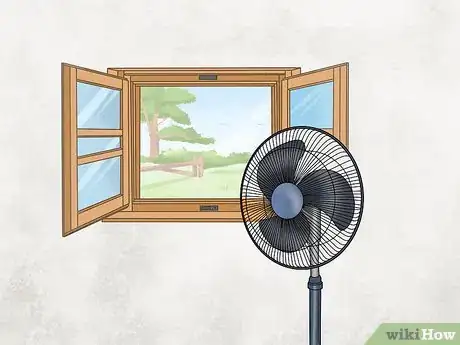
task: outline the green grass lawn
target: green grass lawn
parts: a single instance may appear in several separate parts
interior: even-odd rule
[[[141,172],[141,198],[235,198],[239,198],[239,191],[242,177],[246,164],[235,164],[230,166],[215,168],[204,169],[204,176],[200,178],[196,177],[187,177],[176,174],[166,172],[154,171]],[[190,167],[183,169],[189,171]]]

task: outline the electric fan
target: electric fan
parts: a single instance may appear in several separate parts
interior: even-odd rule
[[[362,215],[364,198],[361,175],[354,159],[346,147],[337,139],[325,131],[312,127],[301,126],[284,129],[272,135],[261,144],[252,155],[245,169],[240,190],[240,204],[243,221],[250,237],[259,250],[272,261],[287,268],[311,270],[308,283],[309,293],[309,337],[310,345],[321,345],[321,291],[323,284],[319,271],[319,267],[329,263],[343,252],[352,240],[359,226]]]

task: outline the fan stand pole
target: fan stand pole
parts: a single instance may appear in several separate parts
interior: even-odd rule
[[[321,345],[321,290],[323,286],[322,280],[318,268],[310,270],[311,272],[308,284],[309,292],[309,331],[310,345]]]
[[[309,345],[321,345],[321,292],[323,285],[320,273],[318,268],[314,268],[310,270],[310,275],[308,283],[309,295]],[[312,238],[310,243],[317,243],[317,245],[310,248],[310,253],[313,265],[319,263],[319,240],[321,232],[320,219],[319,211],[314,218],[314,224],[312,224],[311,231]]]

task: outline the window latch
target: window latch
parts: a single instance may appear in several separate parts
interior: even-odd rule
[[[217,80],[217,75],[215,74],[200,74],[199,76],[199,80],[205,80],[209,81],[213,80]]]

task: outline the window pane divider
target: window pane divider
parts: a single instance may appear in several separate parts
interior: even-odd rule
[[[122,136],[123,133],[121,129],[78,129],[77,132],[77,136],[80,137],[111,137]]]
[[[111,150],[100,153],[91,154],[79,157],[78,160],[77,164],[79,165],[96,162],[102,160],[104,160],[116,157],[122,156],[124,150],[120,149],[114,149],[112,150]]]

